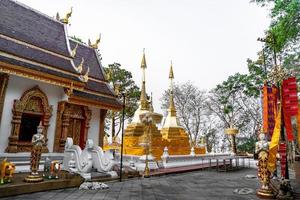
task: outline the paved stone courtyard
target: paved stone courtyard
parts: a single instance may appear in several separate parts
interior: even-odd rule
[[[69,200],[98,200],[102,199],[109,200],[117,199],[122,200],[132,199],[137,200],[157,200],[161,199],[180,200],[190,200],[197,199],[202,200],[207,199],[212,200],[216,199],[229,200],[244,200],[258,199],[255,194],[255,191],[258,186],[258,182],[256,178],[246,178],[245,175],[256,175],[256,169],[244,169],[239,171],[228,172],[204,171],[200,171],[156,177],[152,177],[148,179],[139,178],[127,180],[123,182],[108,182],[110,189],[106,190],[91,191],[85,190],[79,190],[75,188],[60,190],[56,190],[16,196],[13,197],[1,198],[1,200],[8,199],[33,200],[37,199],[42,200],[60,200],[64,199]],[[251,194],[238,194],[233,191],[235,190],[244,188],[252,190]]]

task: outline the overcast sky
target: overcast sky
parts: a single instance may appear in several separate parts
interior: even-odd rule
[[[146,75],[147,93],[153,92],[155,109],[160,111],[160,104],[159,100],[164,90],[168,88],[168,75],[171,59],[173,62],[175,81],[180,83],[191,81],[200,88],[208,90],[224,80],[229,76],[237,72],[246,73],[247,69],[246,58],[255,58],[257,53],[261,48],[261,44],[255,40],[263,35],[270,21],[267,10],[249,2],[251,0],[47,0],[18,0],[21,2],[50,16],[55,16],[58,11],[62,17],[73,6],[73,14],[70,20],[69,35],[75,35],[87,42],[89,37],[93,42],[99,33],[103,34],[100,46],[104,66],[114,62],[119,62],[123,67],[132,72],[134,79],[140,87],[141,80],[140,65],[143,48],[146,48],[147,70]]]

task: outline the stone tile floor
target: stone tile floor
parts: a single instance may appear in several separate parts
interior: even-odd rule
[[[195,199],[204,200],[206,199],[211,200],[227,200],[247,200],[258,199],[255,194],[255,191],[258,187],[258,180],[244,177],[249,174],[254,175],[256,174],[256,169],[243,169],[243,170],[228,172],[218,172],[211,170],[199,171],[148,178],[149,179],[141,178],[129,179],[122,182],[107,182],[110,188],[107,190],[89,191],[85,190],[79,190],[76,188],[57,190],[27,194],[11,197],[1,198],[0,200],[12,199],[25,200],[33,200],[37,199],[42,200],[60,200],[64,199],[69,200],[103,200],[101,199],[110,200],[116,199],[121,200],[125,200],[129,199],[134,200],[161,200],[165,199],[176,200],[191,200]],[[249,188],[253,190],[252,194],[238,194],[234,193],[234,189],[241,189],[243,188]]]

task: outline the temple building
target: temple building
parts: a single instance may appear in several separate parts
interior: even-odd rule
[[[72,137],[75,144],[83,148],[87,138],[93,139],[94,143],[103,146],[104,128],[104,123],[107,110],[121,110],[122,106],[116,97],[105,78],[101,61],[101,56],[98,51],[99,38],[94,44],[87,45],[69,38],[67,31],[68,22],[72,12],[68,13],[65,18],[52,18],[22,4],[11,0],[0,0],[0,114],[0,153],[7,152],[11,153],[18,152],[27,152],[31,150],[31,136],[36,133],[37,127],[41,121],[44,127],[44,135],[47,143],[43,146],[43,152],[62,152],[67,137]]]

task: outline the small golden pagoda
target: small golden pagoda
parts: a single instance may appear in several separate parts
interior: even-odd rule
[[[173,86],[173,82],[174,76],[172,63],[171,62],[170,73],[169,71],[170,87],[170,101],[169,106],[168,113],[161,131],[162,136],[165,141],[165,145],[168,147],[168,151],[170,155],[189,155],[191,150],[190,144],[189,142],[189,138],[183,127],[180,126],[179,121],[176,115],[176,111],[174,101]]]
[[[103,149],[104,151],[111,150],[116,150],[120,151],[121,147],[121,142],[119,137],[117,136],[116,135],[113,139],[112,137],[112,141],[113,142],[109,143],[107,133],[104,137],[103,142]]]
[[[145,126],[142,123],[140,119],[140,115],[144,114],[151,111],[152,113],[154,123],[152,124],[151,131],[151,152],[155,159],[160,159],[163,152],[162,138],[159,130],[156,125],[160,123],[162,119],[162,114],[154,113],[153,108],[147,99],[146,90],[145,70],[147,67],[146,63],[145,52],[144,51],[141,64],[142,74],[142,83],[140,100],[138,109],[135,112],[132,122],[128,124],[125,130],[124,139],[124,154],[129,155],[145,155],[145,148],[140,144],[143,142],[143,138]]]

